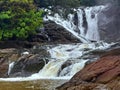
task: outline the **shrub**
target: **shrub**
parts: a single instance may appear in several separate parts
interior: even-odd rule
[[[42,21],[43,21],[41,16],[43,12],[42,10],[37,10],[37,8],[32,4],[33,0],[1,0],[0,3],[0,38],[1,40],[14,39],[12,38],[17,39],[15,38],[20,39],[25,39],[31,35],[36,34],[36,28],[41,27],[42,27]]]

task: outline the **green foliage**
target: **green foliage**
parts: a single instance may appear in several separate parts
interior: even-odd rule
[[[31,35],[36,34],[36,30],[38,27],[42,27],[42,23],[43,21],[41,16],[42,16],[43,11],[41,10],[38,11],[34,5],[33,6],[32,0],[2,0],[2,2],[0,2],[0,40],[5,40],[14,38],[21,39],[25,39],[29,37]]]

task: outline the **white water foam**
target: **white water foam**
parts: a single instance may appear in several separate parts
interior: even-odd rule
[[[101,10],[105,8],[105,6],[96,6],[94,7],[84,8],[84,11],[80,8],[76,10],[78,17],[78,26],[74,24],[74,16],[73,14],[69,14],[68,17],[68,19],[64,19],[63,17],[58,14],[57,13],[53,16],[48,15],[46,19],[45,17],[44,20],[51,20],[62,26],[71,33],[83,42],[84,43],[70,44],[66,44],[64,45],[60,44],[54,47],[48,49],[49,54],[50,52],[51,57],[49,62],[44,66],[42,70],[39,71],[39,72],[32,75],[28,77],[24,77],[8,78],[0,78],[0,81],[26,81],[44,79],[50,79],[54,80],[59,79],[68,80],[76,73],[82,69],[87,61],[89,61],[89,59],[85,60],[80,58],[83,56],[87,53],[92,52],[90,51],[100,50],[104,50],[111,47],[114,43],[109,44],[104,42],[99,41],[100,39],[99,33],[98,29],[97,24],[98,21],[97,16]],[[62,70],[61,71],[61,67],[66,61],[70,61],[68,60],[72,60],[72,61],[71,65],[67,66]],[[87,30],[85,31],[86,28],[83,25],[83,14],[85,11],[87,26]],[[8,74],[9,74],[14,64],[10,64]],[[94,41],[98,41],[100,42],[90,43],[90,40]],[[78,28],[80,32],[76,32],[77,27]],[[49,14],[51,13],[49,10]]]
[[[8,76],[9,75],[15,63],[16,62],[13,62],[9,64],[8,72]]]
[[[87,7],[83,9],[79,8],[76,10],[78,18],[78,25],[75,25],[74,22],[74,14],[68,14],[68,18],[66,19],[62,18],[64,17],[60,15],[57,13],[53,15],[55,16],[49,15],[48,15],[45,17],[44,18],[45,21],[48,20],[54,21],[55,23],[60,25],[64,27],[65,29],[71,33],[76,37],[82,41],[84,43],[89,43],[91,39],[91,41],[96,41],[100,40],[100,37],[98,29],[98,15],[101,11],[107,7],[108,6],[95,6],[93,7]],[[84,25],[83,21],[84,21],[83,17],[84,17],[86,18],[87,26],[88,27],[84,27],[83,23]],[[76,29],[79,29],[80,32],[76,32]],[[83,11],[85,12],[85,16],[83,16]],[[86,30],[84,29],[86,28]]]
[[[85,60],[83,59],[79,59],[79,57],[80,57],[86,53],[90,52],[89,51],[96,50],[104,50],[111,47],[111,46],[115,44],[114,43],[110,44],[103,42],[95,42],[97,43],[83,44],[79,44],[81,43],[75,44],[70,44],[62,45],[58,45],[52,48],[49,48],[48,51],[50,54],[52,59],[49,62],[49,63],[44,66],[44,68],[37,73],[34,74],[28,77],[24,77],[8,78],[0,78],[0,81],[28,81],[32,80],[47,79],[51,79],[55,80],[53,79],[69,80],[72,76],[83,68],[85,64],[89,59]],[[68,60],[68,61],[72,59],[73,61],[73,63],[69,66],[65,68],[62,71],[61,68],[62,64]],[[9,68],[9,74],[10,72],[10,71],[14,63],[11,63]],[[85,51],[83,50],[88,49],[88,51]],[[59,75],[58,77],[58,73],[60,73]]]

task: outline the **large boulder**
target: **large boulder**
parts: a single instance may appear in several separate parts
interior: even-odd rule
[[[10,49],[0,49],[0,77],[7,77],[8,73],[9,66],[9,62],[13,60],[16,60],[17,57],[15,57],[15,53],[17,56],[17,50],[13,48],[8,48]],[[13,56],[14,54],[14,58]]]
[[[120,48],[118,49],[112,50],[108,52],[99,59],[96,61],[85,66],[85,68],[84,68],[73,76],[73,78],[68,82],[57,88],[59,90],[104,90],[102,89],[107,90],[119,90],[120,86]]]
[[[44,66],[48,61],[49,60],[45,58],[41,58],[39,54],[27,54],[29,55],[24,55],[19,58],[15,63],[9,75],[9,77],[14,77],[23,76],[24,77],[32,75],[34,73],[40,72],[38,71],[44,67]]]

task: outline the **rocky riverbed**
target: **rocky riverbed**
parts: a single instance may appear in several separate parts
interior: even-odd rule
[[[115,49],[108,52],[104,54],[101,58],[94,62],[90,64],[85,66],[85,68],[84,68],[75,75],[73,77],[70,81],[66,83],[59,87],[58,86],[58,90],[119,90],[120,88],[120,48],[116,49]]]
[[[120,90],[120,45],[119,43],[120,39],[119,35],[120,31],[119,26],[120,20],[118,19],[120,15],[119,14],[119,7],[111,6],[110,7],[102,6],[103,8],[101,12],[101,7],[90,7],[83,9],[84,8],[79,8],[78,16],[82,17],[80,21],[79,18],[77,18],[80,22],[76,25],[75,18],[74,14],[69,14],[67,19],[61,19],[58,14],[54,14],[58,16],[52,16],[52,21],[49,20],[44,22],[44,28],[37,29],[37,34],[29,37],[26,41],[17,41],[12,40],[0,41],[0,90],[56,90],[54,89],[63,90]],[[93,40],[84,36],[86,35],[94,38]],[[97,35],[92,32],[97,30]],[[54,21],[58,20],[57,25]],[[74,29],[69,28],[65,28],[70,26]],[[91,11],[93,13],[87,13]],[[93,20],[93,23],[90,21]],[[97,12],[95,11],[97,8]],[[80,28],[77,27],[80,26]],[[85,30],[86,31],[80,31]],[[85,15],[86,12],[86,17]]]

